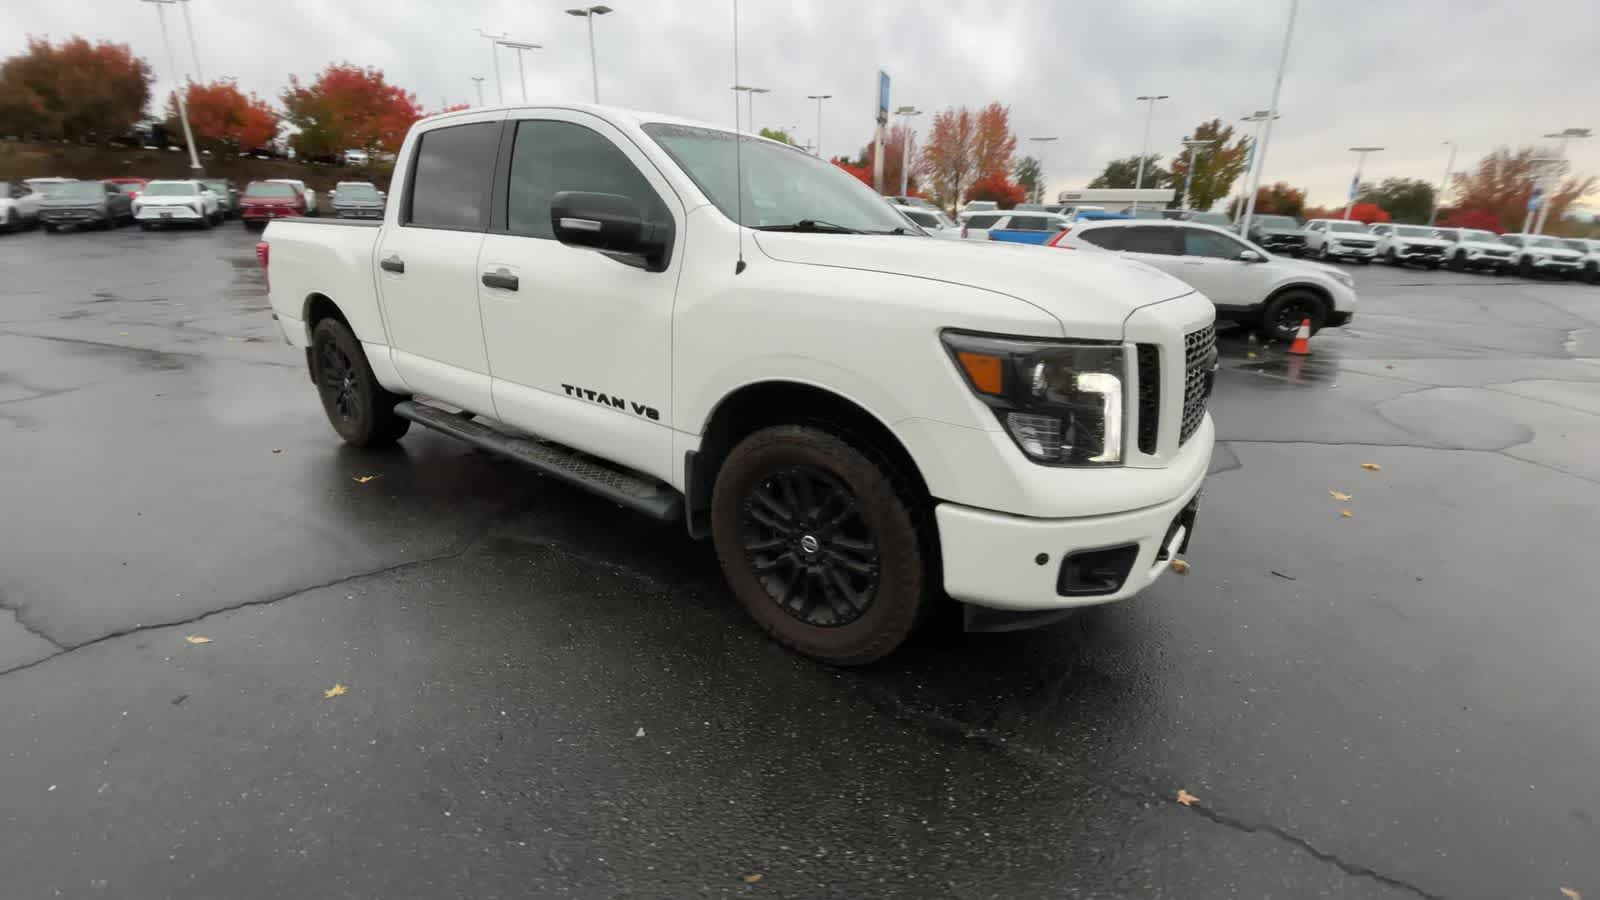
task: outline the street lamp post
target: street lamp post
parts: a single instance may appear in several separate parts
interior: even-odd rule
[[[902,152],[902,168],[900,188],[900,195],[905,196],[908,189],[908,177],[911,139],[911,130],[909,126],[909,121],[911,117],[922,114],[922,111],[912,106],[902,106],[896,109],[896,114],[902,116],[903,141]]]
[[[477,93],[478,106],[483,107],[484,101],[482,83],[484,80],[484,76],[470,76],[471,80],[475,83],[476,95]]]
[[[1253,215],[1255,194],[1251,188],[1252,177],[1256,170],[1256,154],[1260,148],[1262,127],[1266,121],[1280,117],[1274,115],[1268,110],[1258,110],[1249,115],[1241,118],[1241,122],[1254,123],[1254,132],[1247,156],[1246,165],[1242,178],[1238,220],[1241,225],[1241,234],[1248,234],[1248,226]]]
[[[1542,201],[1537,213],[1537,217],[1534,227],[1534,234],[1541,234],[1547,222],[1551,190],[1553,186],[1549,182],[1554,179],[1556,172],[1560,170],[1558,164],[1546,167],[1546,175]],[[1591,137],[1591,130],[1587,128],[1567,128],[1562,131],[1543,135],[1547,139],[1557,139],[1560,143],[1560,149],[1557,155],[1557,159],[1564,162],[1566,158],[1567,145],[1570,139]]]
[[[507,33],[494,33],[488,32],[478,27],[477,32],[480,36],[489,40],[490,44],[492,65],[496,81],[497,95],[497,103],[504,103],[503,83],[498,62],[498,54],[497,47],[500,41],[508,37]]]
[[[1186,176],[1183,193],[1181,200],[1183,209],[1187,210],[1191,208],[1189,198],[1193,179],[1194,161],[1194,147],[1219,143],[1215,140],[1183,140],[1183,144],[1188,150],[1188,164],[1186,168]]]
[[[542,49],[541,45],[525,42],[505,40],[501,39],[498,44],[514,50],[517,56],[519,77],[521,87],[522,101],[527,104],[527,98],[525,71],[523,59],[524,52],[529,50]]]
[[[598,81],[594,34],[594,17],[610,13],[613,9],[604,5],[595,5],[581,8],[574,8],[566,10],[566,14],[587,18],[589,45],[591,60],[591,70],[594,102],[599,103]]]
[[[1135,190],[1142,189],[1142,180],[1145,168],[1151,125],[1155,103],[1160,100],[1168,99],[1170,95],[1146,95],[1135,98],[1140,101],[1147,101],[1149,104],[1142,148],[1138,163]],[[1132,204],[1132,209],[1136,211],[1138,207],[1137,195]]]
[[[1457,149],[1456,142],[1448,140],[1441,143],[1450,147],[1444,172],[1439,189],[1435,197],[1427,224],[1431,226],[1435,224],[1438,212],[1444,195],[1448,188]]]
[[[1031,202],[1039,202],[1043,200],[1044,181],[1043,176],[1043,166],[1044,146],[1059,139],[1055,136],[1044,136],[1042,137],[1030,137],[1029,141],[1039,143],[1039,170],[1033,196],[1030,198]]]
[[[1383,151],[1385,147],[1373,147],[1349,147],[1349,151],[1358,153],[1358,161],[1347,199],[1347,203],[1343,215],[1343,219],[1349,219],[1356,198],[1359,191],[1360,179],[1367,153]]]
[[[1246,211],[1241,234],[1247,235],[1259,189],[1261,174],[1264,168],[1266,154],[1272,131],[1273,123],[1278,116],[1278,104],[1290,49],[1299,0],[1290,0],[1290,7],[1275,82],[1259,147],[1253,145],[1254,171],[1246,204]]]
[[[817,102],[816,133],[816,154],[820,159],[821,143],[822,100],[831,99],[833,95],[829,94],[818,94],[816,95],[807,95],[807,99],[815,100]]]
[[[174,95],[177,101],[181,122],[191,161],[190,169],[197,173],[202,169],[198,157],[194,139],[188,116],[185,96],[186,92],[179,83],[175,58],[165,24],[164,7],[180,0],[142,0],[155,4],[158,14],[158,18],[171,73],[174,79]]]
[[[731,90],[745,93],[747,97],[747,114],[746,131],[755,132],[753,114],[753,99],[756,94],[768,93],[771,89],[742,85],[733,85]]]
[[[205,80],[192,25],[189,8],[189,0],[183,0],[180,7],[182,9],[186,32],[191,48],[192,56],[194,60],[196,76],[199,83],[204,84]]]

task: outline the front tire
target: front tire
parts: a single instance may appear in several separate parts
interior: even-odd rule
[[[1263,312],[1262,327],[1265,334],[1270,338],[1289,341],[1296,337],[1300,323],[1306,319],[1310,320],[1312,335],[1320,331],[1328,317],[1329,307],[1325,298],[1309,290],[1291,289],[1278,294],[1269,301]]]
[[[359,341],[345,324],[334,318],[324,318],[313,329],[310,359],[312,375],[331,425],[346,443],[359,447],[377,447],[392,444],[407,432],[411,422],[394,413],[394,407],[403,398],[388,391],[377,382]]]
[[[1525,256],[1519,260],[1517,267],[1518,274],[1523,277],[1530,279],[1534,278],[1536,274],[1531,258]]]
[[[934,550],[925,505],[892,464],[814,426],[780,425],[757,431],[735,446],[720,469],[713,491],[711,514],[713,538],[727,583],[752,617],[781,643],[816,659],[836,665],[867,665],[900,647],[935,601]]]

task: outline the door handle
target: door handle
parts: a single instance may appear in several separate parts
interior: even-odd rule
[[[405,273],[405,264],[402,258],[396,254],[392,254],[380,261],[380,268],[386,271],[401,274]]]
[[[481,283],[488,287],[512,291],[517,291],[519,287],[519,278],[503,267],[492,272],[482,272],[481,277]]]

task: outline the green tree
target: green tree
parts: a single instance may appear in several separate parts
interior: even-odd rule
[[[1183,141],[1212,141],[1193,149],[1194,172],[1187,204],[1188,208],[1209,211],[1216,201],[1228,195],[1237,179],[1243,174],[1249,151],[1249,137],[1236,135],[1232,125],[1224,125],[1219,118],[1199,124]],[[1171,185],[1181,191],[1189,172],[1189,148],[1181,146],[1171,165]]]
[[[796,141],[785,131],[781,129],[762,127],[758,133],[762,137],[792,145],[796,145]]]
[[[1136,155],[1110,161],[1103,172],[1087,185],[1090,189],[1135,189],[1139,166],[1139,157]],[[1145,167],[1142,188],[1162,188],[1171,186],[1171,173],[1159,166],[1160,154],[1151,154],[1145,158]]]
[[[1023,187],[1026,193],[1026,202],[1035,203],[1041,203],[1044,195],[1045,187],[1042,177],[1042,168],[1039,160],[1030,156],[1025,156],[1018,160],[1014,168],[1014,179],[1016,183]]]
[[[1400,223],[1421,224],[1426,223],[1432,210],[1436,195],[1435,187],[1431,183],[1419,179],[1399,178],[1387,178],[1378,185],[1362,184],[1358,196],[1358,202],[1375,204],[1388,212],[1392,220]]]

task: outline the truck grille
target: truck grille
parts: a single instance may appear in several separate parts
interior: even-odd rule
[[[1355,248],[1371,248],[1375,246],[1375,242],[1369,240],[1338,238],[1339,242],[1346,247]]]
[[[1186,443],[1203,421],[1213,384],[1217,360],[1214,325],[1189,333],[1185,338],[1185,380],[1183,410],[1179,435],[1180,444]]]
[[[1482,255],[1497,258],[1508,258],[1510,255],[1510,251],[1493,249],[1482,250]]]
[[[1156,344],[1141,343],[1137,345],[1136,358],[1139,389],[1138,398],[1138,445],[1141,452],[1150,455],[1155,454],[1158,448],[1159,414],[1161,396],[1160,385],[1159,349]]]
[[[1435,256],[1444,254],[1444,248],[1435,246],[1425,245],[1415,245],[1408,248],[1413,254],[1420,255],[1431,255]]]

